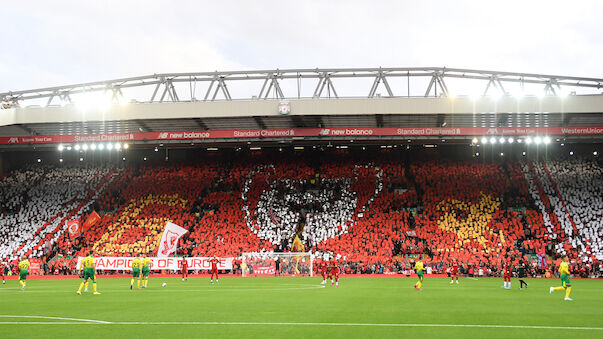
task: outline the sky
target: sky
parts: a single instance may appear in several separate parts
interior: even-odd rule
[[[529,0],[481,1],[464,0],[448,1],[263,1],[131,1],[127,0],[79,1],[65,0],[43,1],[1,1],[2,48],[0,52],[0,91],[21,90],[166,72],[333,67],[450,67],[591,77],[603,78],[601,59],[603,52],[603,1],[533,1]]]

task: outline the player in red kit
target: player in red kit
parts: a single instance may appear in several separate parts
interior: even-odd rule
[[[187,281],[188,271],[188,264],[186,259],[184,258],[183,257],[182,266],[182,282]]]
[[[453,259],[453,261],[450,267],[451,280],[450,284],[453,284],[455,279],[457,284],[459,283],[458,279],[459,271],[459,265],[456,259]]]
[[[4,274],[5,268],[3,263],[1,261],[0,263],[0,274],[2,277],[2,284],[5,284],[5,278]]]
[[[320,283],[322,284],[326,284],[327,282],[327,262],[325,261],[321,261],[318,267],[318,269],[323,278],[323,281]]]
[[[511,289],[511,277],[512,265],[511,260],[510,258],[506,258],[503,262],[503,269],[504,285],[500,288]]]
[[[218,276],[218,267],[219,259],[218,259],[215,257],[214,257],[208,261],[211,263],[211,276],[210,281],[212,285],[214,283],[213,278],[215,275],[216,279],[216,283],[219,283]]]
[[[328,276],[331,280],[331,286],[336,285],[334,286],[338,287],[338,281],[340,270],[338,266],[337,260],[334,258],[332,258],[328,265]]]

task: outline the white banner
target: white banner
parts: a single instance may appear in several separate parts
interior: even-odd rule
[[[187,261],[188,270],[210,270],[211,268],[210,257],[189,257],[185,258],[177,257],[169,257],[165,258],[161,257],[150,257],[152,263],[150,268],[153,270],[181,270],[183,260]],[[132,261],[135,257],[95,257],[95,266],[97,270],[131,270]],[[226,258],[219,258],[218,269],[221,270],[232,270],[232,257]],[[85,257],[78,257],[77,267],[81,268],[81,262]]]

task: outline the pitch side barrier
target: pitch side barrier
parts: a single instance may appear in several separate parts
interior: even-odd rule
[[[340,274],[340,277],[375,278],[415,278],[417,275],[411,275],[395,273],[388,274]],[[29,275],[28,280],[64,279],[79,279],[82,277],[74,274],[68,275],[54,275]],[[131,276],[129,272],[121,274],[101,274],[97,275],[97,279],[116,278],[122,278]],[[152,278],[179,278],[180,274],[152,274]],[[433,274],[429,275],[425,274],[424,277],[429,278],[451,278],[445,274]],[[484,277],[486,276],[468,277],[462,276],[459,278],[482,279],[502,279],[502,277]],[[201,273],[197,274],[188,274],[188,278],[195,277],[210,277],[210,273]],[[571,280],[594,279],[603,279],[603,277],[572,277]],[[14,274],[5,276],[5,280],[18,280],[19,276]],[[224,274],[224,276],[232,278],[246,278],[239,274],[231,274]],[[531,277],[525,279],[560,279],[557,277]]]

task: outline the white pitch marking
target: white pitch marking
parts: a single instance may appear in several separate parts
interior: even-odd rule
[[[33,322],[35,321],[29,322],[19,322],[16,321],[12,322],[0,322],[0,326],[3,325],[82,325],[93,324],[95,323],[79,322]],[[103,325],[101,324],[96,324],[99,325]]]
[[[158,292],[165,293],[195,292],[207,292],[230,291],[268,291],[291,290],[309,290],[325,288],[327,286],[321,285],[317,286],[298,287],[280,288],[274,288],[270,287],[266,288],[240,288],[220,287],[203,289],[203,288],[193,290],[189,289],[166,289],[162,287],[155,289],[146,289],[144,293]],[[68,290],[61,291],[53,290],[55,291],[41,290],[31,290],[24,292],[28,294],[35,293],[67,293],[74,294],[74,291],[66,291]],[[118,290],[111,289],[107,290],[102,290],[102,292],[119,293],[132,293],[134,292],[126,288]],[[5,289],[6,292],[24,293],[19,287],[14,289]]]
[[[291,322],[174,322],[114,322],[109,324],[123,325],[139,325],[143,324],[154,325],[236,325],[257,325],[296,326],[357,326],[382,327],[453,327],[486,328],[508,328],[531,329],[551,329],[574,330],[603,330],[603,327],[574,327],[552,326],[535,326],[513,325],[491,325],[469,324],[391,324],[369,323],[313,323],[303,322],[299,323]]]
[[[89,319],[71,318],[60,317],[40,316],[18,315],[0,315],[0,318],[18,318],[39,319],[60,320],[64,320],[80,322],[86,323],[103,324],[109,324],[110,322]],[[7,322],[0,322],[0,324],[4,324]],[[25,323],[30,323],[28,322],[22,322]],[[49,322],[43,322],[46,323],[51,323]]]
[[[363,327],[440,327],[463,328],[501,328],[524,329],[540,329],[563,330],[584,330],[603,331],[603,327],[586,327],[564,326],[540,326],[518,325],[502,325],[480,324],[404,324],[382,323],[321,323],[299,322],[104,322],[93,320],[89,320],[79,319],[83,322],[0,322],[0,325],[7,325],[11,324],[18,325],[110,325],[197,325],[201,326],[206,325],[240,325],[263,326],[340,326]],[[62,319],[60,318],[46,317],[53,319]],[[71,319],[69,318],[61,318],[63,319]]]

